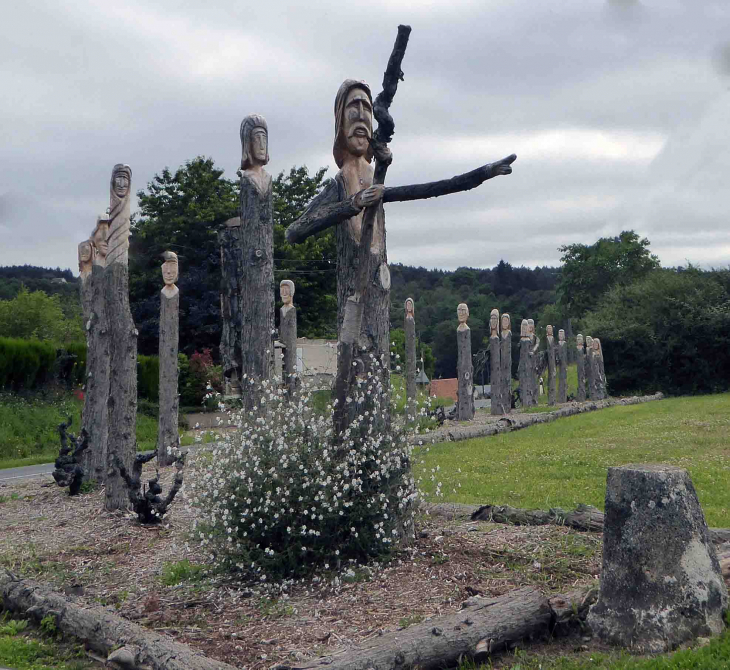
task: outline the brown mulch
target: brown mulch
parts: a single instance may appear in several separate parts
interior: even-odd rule
[[[496,596],[530,583],[548,593],[569,591],[594,581],[600,568],[601,536],[555,526],[515,527],[479,522],[448,521],[423,515],[419,520],[416,541],[387,564],[355,569],[355,576],[348,578],[341,571],[339,584],[333,583],[334,575],[295,584],[277,597],[264,589],[205,575],[170,587],[162,584],[163,570],[185,559],[198,566],[207,560],[189,539],[195,513],[181,500],[176,500],[161,527],[141,527],[133,514],[109,513],[103,509],[103,491],[71,498],[47,476],[0,484],[0,565],[56,587],[81,603],[109,606],[120,615],[186,643],[213,657],[241,667],[264,668],[289,660],[316,656],[338,647],[360,643],[381,633],[456,611],[466,599],[477,594]],[[162,475],[163,490],[167,492],[174,469],[168,468]]]

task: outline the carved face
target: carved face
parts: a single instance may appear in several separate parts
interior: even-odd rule
[[[360,88],[353,88],[348,94],[345,101],[342,131],[346,140],[347,149],[353,156],[363,156],[367,153],[369,146],[369,139],[372,135],[372,106],[365,91]]]
[[[92,256],[92,247],[90,241],[85,241],[80,243],[78,249],[79,263],[86,263],[90,261]]]
[[[521,323],[521,337],[527,337],[528,335],[528,321],[524,319],[523,319]]]
[[[593,338],[590,336],[586,336],[585,340],[586,348],[588,349],[592,349],[592,344]]]
[[[405,302],[405,312],[407,316],[414,316],[414,303],[412,299],[408,298]]]
[[[115,194],[120,198],[124,198],[127,194],[129,189],[129,180],[128,175],[122,172],[118,172],[114,177],[114,184],[113,186]]]
[[[501,326],[502,332],[506,332],[510,330],[511,328],[511,320],[509,314],[503,314],[501,318]]]
[[[534,320],[532,319],[528,319],[528,335],[532,336],[532,334],[533,336],[535,331],[534,324]]]
[[[458,320],[460,324],[466,324],[469,314],[468,307],[466,303],[460,303],[457,308],[457,314]]]
[[[266,165],[266,160],[268,153],[268,139],[266,130],[258,126],[253,132],[251,138],[251,142],[250,153],[255,162],[262,165]]]
[[[576,338],[577,347],[582,350],[584,343],[584,339],[582,334],[578,334]]]
[[[107,256],[108,248],[107,238],[108,234],[108,224],[104,223],[100,223],[97,227],[91,240],[97,251],[97,255],[102,259]]]
[[[595,337],[592,341],[592,348],[594,352],[596,352],[600,350],[600,343],[598,339],[596,338]]]
[[[178,263],[173,261],[165,261],[162,265],[162,274],[164,282],[166,286],[172,286],[178,278]]]
[[[499,318],[499,314],[496,309],[491,311],[490,318],[490,328],[491,334],[495,335],[498,334]]]
[[[282,301],[284,305],[291,305],[293,302],[293,294],[292,285],[286,279],[280,283],[280,296]]]
[[[552,337],[553,335],[553,327],[552,325],[548,325],[546,328],[546,333],[548,337]]]
[[[565,340],[565,331],[562,329],[560,329],[558,335],[558,337],[560,342],[564,342]]]

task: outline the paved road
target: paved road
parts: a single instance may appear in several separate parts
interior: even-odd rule
[[[40,476],[46,475],[50,477],[54,469],[54,463],[50,463],[48,464],[36,465],[17,468],[0,469],[0,482]]]

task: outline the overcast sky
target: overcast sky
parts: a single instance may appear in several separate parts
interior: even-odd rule
[[[587,242],[631,228],[647,237],[663,265],[694,263],[710,266],[730,265],[730,90],[730,2],[722,0],[379,0],[363,3],[330,0],[307,2],[109,0],[31,0],[6,7],[0,27],[0,263],[76,267],[76,249],[108,206],[110,169],[119,161],[131,165],[135,192],[166,166],[174,169],[198,155],[210,156],[232,178],[240,160],[239,123],[244,116],[256,111],[268,120],[272,175],[298,164],[337,172],[331,155],[334,96],[343,78],[366,79],[377,94],[399,22],[414,28],[403,65],[405,76],[391,109],[396,125],[387,184],[398,185],[449,177],[515,152],[514,174],[493,179],[474,191],[419,203],[393,203],[386,206],[389,261],[449,269],[464,265],[489,268],[503,258],[514,265],[558,265],[560,244]]]

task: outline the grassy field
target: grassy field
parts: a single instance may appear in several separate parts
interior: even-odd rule
[[[83,401],[68,394],[50,395],[46,397],[27,398],[3,393],[0,397],[0,469],[53,462],[58,454],[60,442],[57,427],[70,416],[74,419],[70,431],[77,435],[80,425],[80,418]],[[157,437],[157,419],[141,413],[137,417],[137,434],[138,448],[142,450],[155,449]]]
[[[438,468],[437,477],[443,484],[444,499],[451,502],[506,504],[527,508],[572,507],[578,503],[588,503],[603,509],[607,467],[635,462],[662,462],[688,468],[710,526],[730,527],[730,394],[715,395],[669,399],[631,406],[612,408],[532,427],[518,432],[461,442],[433,445],[420,451],[418,468],[426,490],[432,492],[435,485],[429,479],[432,469]]]

